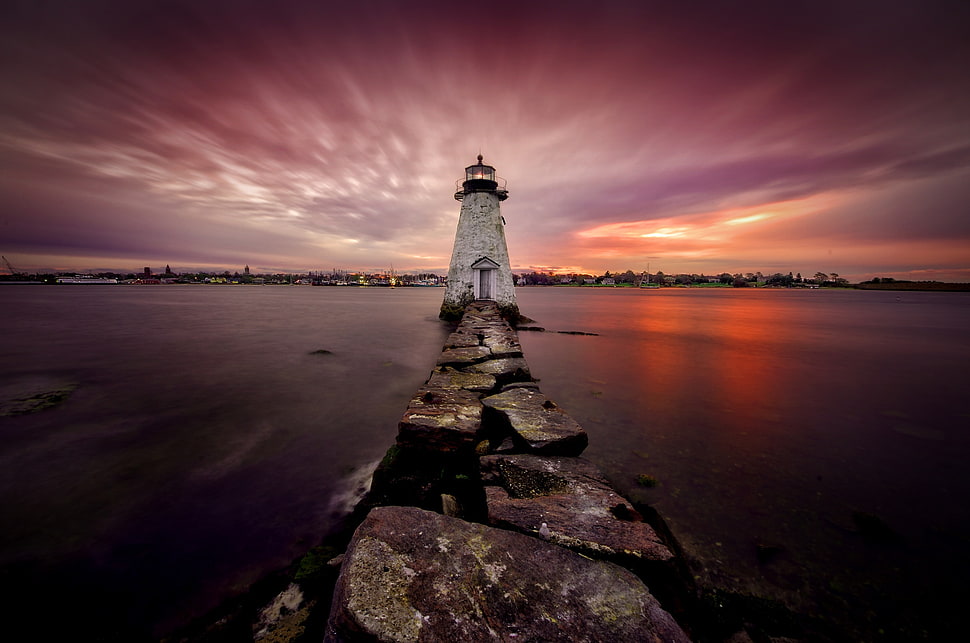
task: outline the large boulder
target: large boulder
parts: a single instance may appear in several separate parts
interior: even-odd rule
[[[484,481],[489,524],[533,534],[540,533],[551,542],[568,547],[587,555],[626,563],[671,561],[674,555],[662,542],[654,530],[625,500],[614,491],[598,467],[583,458],[544,457],[523,454],[486,456],[480,459],[481,474]]]
[[[540,391],[532,388],[510,388],[501,393],[482,399],[486,414],[483,419],[489,425],[497,425],[501,431],[510,433],[513,440],[523,451],[540,454],[575,456],[581,454],[588,444],[588,436],[581,426]]]
[[[356,531],[345,557],[335,591],[325,639],[328,643],[375,641],[646,641],[685,642],[689,639],[636,576],[621,567],[602,561],[595,561],[534,538],[409,507],[381,507],[373,510]]]

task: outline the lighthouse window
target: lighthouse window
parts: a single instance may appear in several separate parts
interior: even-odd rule
[[[494,180],[494,169],[488,166],[473,166],[467,169],[466,176],[466,180],[476,180],[481,179],[490,180]]]

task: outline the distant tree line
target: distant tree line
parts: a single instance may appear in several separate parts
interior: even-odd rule
[[[629,269],[623,272],[607,271],[601,275],[536,271],[512,274],[517,286],[547,286],[682,287],[693,286],[716,287],[762,287],[785,288],[812,287],[848,287],[852,285],[837,273],[816,272],[812,277],[802,277],[801,273],[776,273],[765,275],[761,272],[731,273],[725,272],[713,275],[691,273],[667,274],[661,271],[650,273],[645,271],[637,272]],[[101,272],[83,273],[102,278],[114,278],[120,282],[151,278],[167,283],[303,284],[326,285],[443,285],[447,280],[445,276],[432,272],[405,273],[397,274],[390,268],[378,271],[351,271],[335,268],[328,271],[311,271],[300,273],[252,273],[247,265],[242,271],[225,271],[175,273],[167,265],[162,273],[155,273],[148,268],[139,273]],[[943,282],[931,281],[911,281],[878,276],[858,283],[854,287],[868,289],[953,289]],[[20,271],[6,270],[11,274],[0,274],[0,281],[30,280],[53,284],[57,278],[81,273],[66,272],[29,274]],[[966,284],[949,284],[959,290],[965,290]]]
[[[131,282],[150,279],[154,282],[187,284],[196,283],[271,284],[302,284],[325,285],[350,284],[357,285],[438,285],[445,283],[446,277],[430,272],[396,274],[393,269],[371,272],[336,269],[329,271],[311,271],[300,273],[252,273],[247,265],[243,271],[207,271],[176,273],[167,265],[162,273],[156,273],[149,269],[138,273],[105,271],[41,273],[29,274],[20,272],[9,275],[0,274],[0,281],[27,280],[53,284],[61,277],[84,274],[100,278],[116,279],[120,282]]]
[[[811,286],[844,287],[849,285],[849,281],[835,273],[816,272],[812,278],[803,278],[801,273],[775,273],[767,276],[760,272],[734,273],[725,272],[713,275],[690,273],[666,274],[661,271],[651,273],[629,271],[615,273],[608,271],[601,275],[570,273],[565,274],[535,271],[514,275],[517,285],[600,285],[623,286],[707,286],[760,287],[807,287]]]

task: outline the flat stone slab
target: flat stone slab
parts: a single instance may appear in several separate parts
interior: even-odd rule
[[[457,332],[453,332],[448,337],[444,345],[444,349],[476,347],[482,345],[482,339],[474,334],[468,334]]]
[[[469,347],[447,349],[443,350],[437,362],[439,366],[446,365],[463,366],[473,364],[488,358],[492,355],[491,350],[484,346],[473,346]]]
[[[636,576],[615,564],[590,559],[538,539],[409,507],[381,507],[373,509],[357,530],[349,546],[338,579],[324,641],[331,643],[367,641],[653,641],[688,642],[688,637]]]
[[[485,336],[482,343],[491,350],[494,357],[523,357],[522,349],[516,332],[507,327],[506,331],[490,333]]]
[[[527,388],[536,390],[540,389],[538,382],[533,381],[529,381],[515,382],[511,382],[503,386],[500,392],[505,392],[505,391],[517,388]]]
[[[431,451],[441,451],[457,449],[477,443],[481,427],[481,412],[482,408],[477,392],[455,388],[434,388],[426,386],[419,389],[413,398],[399,423],[398,443]]]
[[[532,379],[527,361],[523,358],[499,358],[485,361],[467,366],[462,369],[468,372],[483,373],[495,376],[499,382],[506,383],[514,381],[531,381]]]
[[[433,371],[427,384],[427,388],[456,389],[462,389],[479,392],[488,392],[494,389],[496,385],[496,380],[494,376],[482,373],[468,373],[447,367],[440,370]]]
[[[503,322],[502,323],[484,324],[475,324],[461,327],[453,334],[476,339],[480,345],[485,345],[496,342],[500,338],[506,338],[508,333],[513,332],[508,325]]]
[[[484,456],[480,460],[490,524],[527,533],[543,533],[551,542],[571,548],[590,556],[620,560],[668,561],[674,555],[661,541],[655,532],[624,499],[615,492],[597,466],[582,458],[548,457],[520,454]]]
[[[588,444],[588,436],[583,428],[539,390],[531,388],[512,388],[496,395],[483,398],[482,403],[486,409],[486,413],[495,416],[511,430],[513,441],[524,450],[533,453],[574,456],[581,454]]]

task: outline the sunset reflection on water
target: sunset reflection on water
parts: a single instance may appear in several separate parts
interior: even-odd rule
[[[591,434],[586,456],[601,466],[623,494],[658,507],[687,551],[698,579],[762,596],[846,622],[884,619],[891,630],[896,619],[928,617],[900,616],[894,601],[920,587],[922,608],[937,612],[948,594],[945,569],[954,558],[963,558],[961,542],[970,534],[970,516],[964,506],[970,485],[960,472],[970,452],[963,401],[968,393],[964,372],[970,353],[965,331],[970,325],[970,297],[960,294],[730,289],[530,289],[518,289],[520,309],[549,330],[581,330],[598,336],[520,333],[525,354],[544,392],[575,417]],[[856,516],[876,515],[901,536],[907,548],[871,548],[859,534]],[[769,564],[758,558],[758,546],[778,547],[779,554]],[[660,485],[646,490],[635,482],[641,472],[658,478]]]

